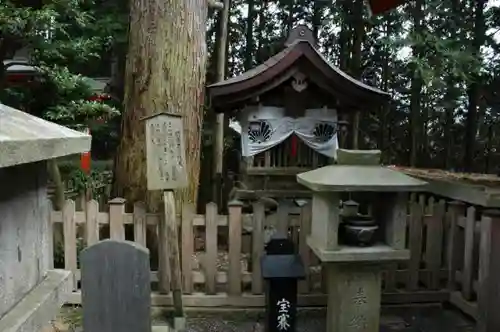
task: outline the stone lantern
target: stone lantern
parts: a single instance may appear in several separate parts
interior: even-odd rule
[[[72,291],[73,284],[70,271],[53,269],[53,254],[52,250],[53,236],[49,215],[49,205],[47,190],[46,160],[63,156],[85,152],[90,149],[91,137],[67,128],[38,118],[0,103],[0,292],[0,331],[4,332],[39,331],[51,321],[58,314],[67,294]]]
[[[405,245],[408,192],[424,190],[426,183],[385,167],[379,165],[380,151],[338,150],[338,164],[324,167],[297,175],[297,181],[313,191],[311,233],[307,240],[309,246],[322,263],[327,272],[328,305],[327,312],[327,332],[375,332],[379,330],[381,294],[381,269],[385,263],[409,259],[410,253]],[[357,194],[372,202],[374,223],[364,227],[362,222],[356,226],[345,225],[347,217],[352,220],[352,211],[347,214],[340,214],[341,195],[349,195],[350,210],[353,206],[350,196]],[[346,241],[346,230],[357,236],[360,242],[354,244]],[[368,217],[360,215],[359,220],[363,221]],[[370,238],[368,242],[366,235]]]

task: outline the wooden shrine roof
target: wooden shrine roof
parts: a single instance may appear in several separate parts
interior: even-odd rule
[[[314,41],[309,38],[313,33],[304,26],[299,26],[292,31],[285,48],[260,65],[238,76],[209,85],[208,89],[212,102],[216,106],[227,107],[258,96],[280,85],[290,79],[300,69],[313,82],[328,93],[342,100],[348,100],[357,104],[363,109],[368,105],[381,104],[390,100],[390,94],[355,79],[330,63],[317,49]]]
[[[394,166],[388,166],[391,168],[402,172],[408,175],[429,182],[428,191],[436,195],[442,196],[454,200],[461,201],[466,203],[489,208],[500,208],[500,177],[495,174],[464,173],[435,169],[421,169],[408,167]]]
[[[391,168],[395,169],[412,176],[424,179],[435,180],[440,180],[455,181],[460,182],[466,184],[491,186],[492,187],[500,187],[500,177],[495,174],[466,173],[449,171],[445,170],[437,169],[423,169],[406,167],[396,166],[391,166]]]

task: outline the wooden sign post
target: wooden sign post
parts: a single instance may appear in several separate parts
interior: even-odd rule
[[[183,122],[182,117],[166,113],[158,113],[145,119],[146,152],[147,160],[147,190],[164,190],[164,219],[159,225],[160,248],[168,248],[167,255],[160,253],[160,273],[159,277],[160,289],[168,291],[168,267],[170,271],[170,287],[172,292],[175,316],[179,318],[183,317],[181,276],[179,252],[178,233],[173,189],[187,187],[187,179]]]

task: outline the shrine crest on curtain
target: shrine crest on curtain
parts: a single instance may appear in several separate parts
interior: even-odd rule
[[[331,158],[336,158],[336,154],[338,147],[338,139],[337,135],[338,123],[337,113],[335,109],[322,108],[318,109],[306,109],[303,117],[293,118],[285,116],[285,109],[280,107],[259,106],[247,107],[240,115],[237,122],[231,122],[230,127],[241,134],[242,155],[246,157],[250,157],[263,152],[281,143],[294,134],[308,146],[319,153]]]

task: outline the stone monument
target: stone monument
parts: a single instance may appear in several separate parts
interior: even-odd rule
[[[151,289],[149,257],[149,251],[145,248],[136,243],[127,241],[105,240],[83,250],[81,254],[82,282],[83,328],[85,332],[151,332]]]
[[[47,190],[46,160],[87,151],[90,149],[91,137],[87,135],[41,119],[0,103],[0,290],[0,331],[4,332],[39,331],[51,321],[58,313],[65,300],[65,295],[72,291],[71,271],[53,270],[52,231],[49,215],[49,204]]]
[[[380,151],[338,150],[338,164],[325,167],[296,175],[298,182],[313,190],[311,235],[307,238],[307,243],[326,269],[328,294],[327,311],[327,332],[379,332],[379,325],[381,294],[381,268],[385,263],[409,259],[410,253],[405,247],[408,192],[424,190],[427,183],[379,165]],[[373,243],[366,245],[369,241],[360,241],[363,245],[346,244],[340,231],[344,228],[340,207],[341,193],[352,193],[371,194],[370,198],[378,209],[374,214],[376,226],[371,225],[367,227],[360,226],[350,227],[351,231],[358,231],[359,239],[362,240],[360,233],[373,234],[374,239]]]

